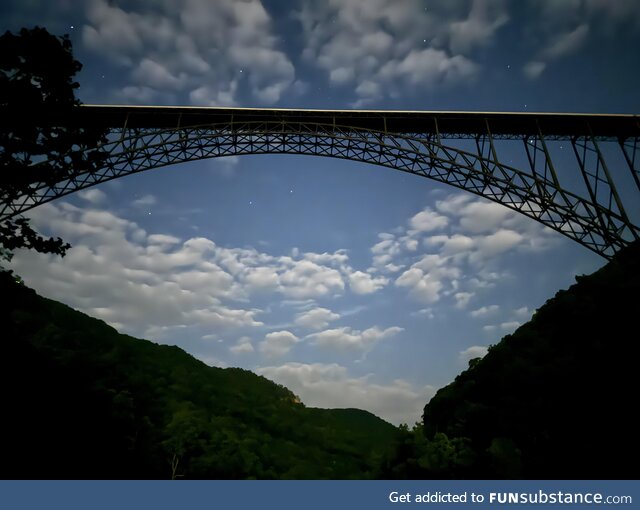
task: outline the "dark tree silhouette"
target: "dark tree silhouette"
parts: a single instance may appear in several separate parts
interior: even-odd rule
[[[56,125],[48,119],[64,119],[66,113],[80,104],[73,93],[80,85],[72,79],[83,66],[73,57],[71,41],[68,36],[56,37],[43,28],[36,27],[32,29],[23,28],[18,35],[7,32],[0,37],[0,172],[0,203],[9,203],[15,199],[35,193],[35,188],[40,184],[52,185],[79,172],[94,172],[103,162],[106,155],[99,146],[106,141],[106,131],[100,128]],[[44,238],[31,227],[27,219],[13,217],[0,224],[0,258],[11,260],[13,250],[20,248],[34,249],[39,252],[63,255],[70,246],[59,238]]]

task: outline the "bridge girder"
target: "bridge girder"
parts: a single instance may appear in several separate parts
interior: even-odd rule
[[[322,156],[370,163],[422,176],[482,196],[534,219],[607,258],[628,243],[640,237],[640,229],[630,221],[600,145],[612,141],[621,149],[625,165],[640,193],[640,126],[635,116],[590,116],[551,114],[491,114],[455,112],[387,112],[336,112],[297,110],[190,109],[94,107],[80,107],[75,116],[65,118],[70,123],[102,122],[110,129],[109,142],[102,147],[108,154],[104,167],[96,172],[78,172],[53,185],[34,184],[26,195],[10,201],[0,199],[0,221],[20,214],[39,205],[88,187],[127,175],[178,163],[225,156],[251,154],[293,154]],[[550,140],[564,140],[572,147],[587,194],[582,195],[560,184],[561,177],[547,145]],[[499,140],[519,141],[526,167],[517,169],[500,159],[496,145]],[[47,117],[39,121],[60,122]]]

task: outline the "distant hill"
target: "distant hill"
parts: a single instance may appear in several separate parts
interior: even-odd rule
[[[424,409],[424,423],[411,432],[405,429],[392,457],[386,460],[385,475],[391,477],[582,479],[640,479],[640,423],[638,417],[640,350],[640,243],[636,243],[621,252],[603,268],[590,276],[577,277],[577,283],[567,290],[559,292],[536,312],[530,321],[492,347],[482,360],[472,360],[470,368],[436,394]]]
[[[235,368],[225,369],[209,367],[177,347],[161,345],[123,335],[101,321],[40,296],[5,273],[0,273],[0,295],[8,298],[0,314],[0,325],[4,331],[0,343],[0,397],[2,401],[0,478],[108,479],[189,478],[269,478],[320,479],[366,478],[374,475],[386,448],[394,441],[399,429],[367,412],[355,409],[318,409],[305,407],[291,391],[249,371]]]

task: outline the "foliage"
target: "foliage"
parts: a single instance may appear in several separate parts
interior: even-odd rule
[[[637,361],[640,354],[637,330],[637,305],[640,292],[640,243],[636,242],[616,255],[612,261],[592,275],[576,278],[577,283],[567,290],[559,292],[536,312],[532,320],[491,348],[483,359],[474,362],[449,385],[441,389],[424,408],[424,424],[404,433],[404,437],[385,467],[387,473],[410,478],[545,478],[549,479],[640,478],[637,460],[640,453],[635,405],[638,393]]]
[[[286,388],[243,369],[209,367],[177,347],[160,345],[119,334],[112,327],[57,302],[43,298],[5,273],[0,273],[0,294],[11,297],[10,304],[0,310],[4,333],[0,345],[0,397],[3,403],[3,418],[0,422],[3,461],[0,465],[0,478],[141,478],[234,479],[249,478],[338,479],[371,477],[398,432],[395,427],[365,411],[353,409],[313,409],[300,404],[296,396]]]
[[[7,204],[18,198],[35,194],[38,186],[51,186],[79,173],[93,172],[102,165],[106,156],[99,146],[106,141],[106,130],[91,126],[56,125],[52,119],[68,119],[70,110],[80,104],[73,94],[79,85],[72,79],[83,66],[73,58],[71,41],[68,36],[58,37],[49,34],[45,28],[36,27],[32,29],[23,28],[18,35],[7,32],[0,37],[0,173],[0,202]],[[69,246],[59,238],[44,238],[34,230],[24,218],[11,218],[0,224],[0,258],[10,260],[12,251],[19,248],[35,249],[40,252],[64,255]]]

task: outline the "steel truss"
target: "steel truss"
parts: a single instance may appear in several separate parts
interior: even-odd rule
[[[545,136],[539,128],[526,134],[492,133],[487,119],[482,130],[474,134],[438,131],[438,125],[428,133],[393,133],[382,130],[320,122],[288,121],[284,118],[278,121],[234,121],[194,126],[156,127],[110,127],[109,141],[103,148],[109,155],[103,168],[93,173],[78,173],[52,186],[41,184],[33,185],[28,194],[10,202],[0,197],[0,221],[22,213],[34,207],[85,188],[130,174],[183,162],[226,156],[250,154],[292,154],[322,156],[374,164],[429,178],[489,199],[532,218],[607,258],[630,242],[640,237],[640,229],[629,220],[600,147],[605,138],[586,133],[578,136],[556,135]],[[588,193],[583,196],[562,187],[547,144],[550,139],[567,141],[572,146]],[[640,192],[640,136],[616,140]],[[516,168],[499,159],[496,140],[522,141],[523,159],[529,168]],[[475,141],[475,151],[456,146],[456,140]]]

